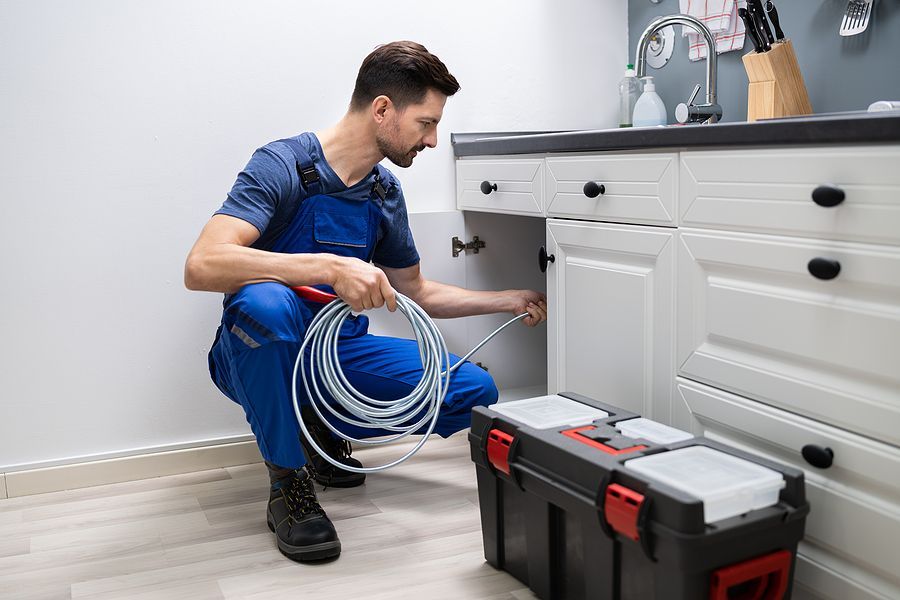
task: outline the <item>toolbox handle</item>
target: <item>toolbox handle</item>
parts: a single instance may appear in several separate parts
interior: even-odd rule
[[[775,552],[717,569],[711,576],[709,600],[782,600],[786,591],[793,555],[788,550],[780,550]]]

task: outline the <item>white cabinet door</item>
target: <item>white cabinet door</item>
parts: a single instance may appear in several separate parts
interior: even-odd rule
[[[900,449],[843,430],[678,377],[673,405],[674,419],[677,425],[692,432],[805,471],[807,496],[811,509],[806,521],[805,537],[800,545],[794,583],[818,598],[874,600],[900,597],[900,560],[896,548],[900,532]],[[802,448],[813,445],[832,452],[832,464],[813,467],[801,457]]]
[[[543,216],[544,170],[544,159],[511,158],[509,159],[461,159],[456,161],[457,208],[463,210],[535,216]]]
[[[686,229],[679,229],[678,272],[678,374],[739,394],[900,446],[900,250],[894,247]],[[838,262],[840,270],[831,280],[819,280],[808,271],[811,261],[824,258]]]
[[[551,157],[547,159],[547,216],[600,221],[675,226],[678,167],[678,155],[674,153],[655,154]],[[592,184],[594,188],[590,190],[585,187]]]
[[[803,148],[736,151],[686,151],[681,154],[680,185],[680,225],[708,228],[891,244],[900,243],[900,159],[900,146],[885,145],[835,148]]]
[[[670,422],[670,402],[673,378],[674,260],[674,233],[663,228],[630,226],[550,219],[547,225],[548,252],[556,258],[548,267],[548,392],[569,391],[579,393],[666,423]]]

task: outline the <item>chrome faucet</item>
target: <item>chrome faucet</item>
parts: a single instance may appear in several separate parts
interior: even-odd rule
[[[645,76],[646,66],[646,53],[651,37],[660,30],[671,25],[683,25],[695,30],[705,40],[707,52],[706,103],[694,106],[693,102],[700,88],[699,83],[695,88],[687,103],[682,103],[677,106],[675,112],[676,120],[681,123],[692,122],[715,123],[722,119],[722,108],[717,102],[716,82],[717,72],[717,59],[715,39],[708,27],[696,18],[682,14],[675,14],[657,18],[650,23],[641,35],[638,44],[636,54],[636,74],[638,78]]]

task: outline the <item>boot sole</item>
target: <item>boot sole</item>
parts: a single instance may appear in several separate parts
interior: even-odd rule
[[[357,487],[364,484],[366,478],[364,474],[361,478],[342,479],[313,476],[314,481],[324,487],[343,488],[350,488]]]
[[[339,540],[303,546],[293,546],[282,541],[276,534],[276,540],[279,551],[285,556],[290,559],[298,562],[315,561],[339,556],[341,552],[341,544]],[[275,525],[267,516],[267,523],[268,527],[273,534],[275,533]]]

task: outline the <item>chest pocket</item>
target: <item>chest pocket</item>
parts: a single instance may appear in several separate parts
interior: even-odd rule
[[[368,220],[365,216],[316,211],[314,218],[314,235],[318,244],[358,248],[363,248],[367,247],[368,231]]]

